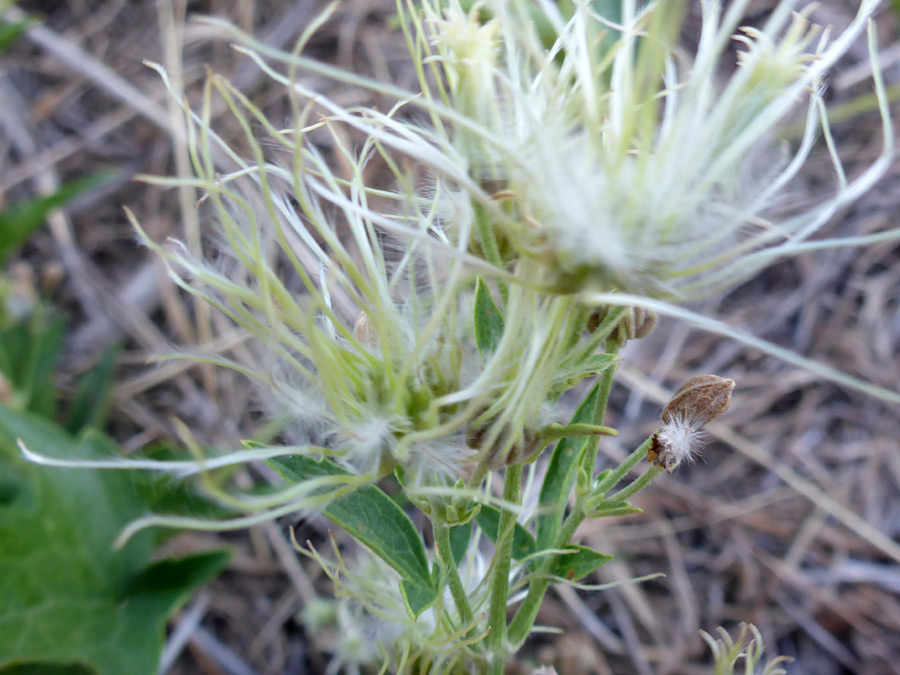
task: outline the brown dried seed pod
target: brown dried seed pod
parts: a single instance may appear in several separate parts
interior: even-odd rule
[[[629,307],[610,334],[609,340],[621,347],[629,340],[640,339],[650,334],[656,323],[657,317],[655,312],[638,307]],[[586,328],[590,332],[594,332],[610,312],[608,307],[602,307],[594,311],[588,319]]]
[[[665,424],[680,422],[694,430],[698,430],[727,411],[735,384],[732,380],[713,375],[702,375],[690,379],[679,388],[662,411],[661,419]]]
[[[586,330],[591,333],[597,330],[606,314],[606,309],[604,306],[593,311],[587,319]]]
[[[640,308],[635,308],[635,322],[634,335],[629,339],[640,339],[645,337],[651,333],[657,322],[657,314],[651,310]]]

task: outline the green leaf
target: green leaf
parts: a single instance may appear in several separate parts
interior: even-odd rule
[[[231,557],[231,552],[223,550],[213,550],[178,559],[165,559],[155,562],[145,569],[125,590],[124,599],[129,605],[142,607],[141,611],[149,615],[168,615],[188,600],[193,588],[202,585],[216,576],[227,567]]]
[[[423,585],[409,579],[401,579],[399,586],[407,610],[411,618],[415,619],[424,611],[433,604],[437,597],[437,593],[431,582],[427,585]]]
[[[537,545],[531,534],[521,524],[516,523],[514,530],[512,558],[516,560],[520,560],[537,551]],[[499,532],[500,510],[492,506],[482,504],[481,509],[476,518],[478,525],[489,539],[496,544]]]
[[[104,424],[111,394],[116,360],[120,349],[117,344],[110,348],[106,349],[99,362],[84,375],[80,380],[69,410],[65,425],[66,430],[74,434],[87,427],[102,428]]]
[[[504,329],[504,322],[500,311],[493,299],[489,290],[480,276],[476,283],[476,292],[474,310],[474,322],[476,345],[480,354],[485,355],[493,352],[501,340]]]
[[[53,376],[63,345],[65,325],[61,319],[49,319],[44,312],[38,311],[26,321],[17,322],[0,331],[0,370],[13,389],[13,406],[18,409],[25,410],[47,417],[53,417],[56,409],[56,389]]]
[[[559,441],[553,451],[540,493],[540,508],[536,523],[537,545],[542,551],[553,546],[564,516],[579,464],[579,458],[587,447],[588,437],[566,438]],[[599,383],[594,386],[575,412],[569,425],[593,424],[600,387]]]
[[[366,485],[349,494],[333,499],[323,510],[324,514],[371,550],[402,576],[401,590],[414,619],[437,598],[437,591],[431,575],[423,542],[413,523],[402,509],[386,494],[376,486]],[[349,475],[349,472],[328,459],[317,460],[296,455],[269,460],[268,464],[286,480],[292,483],[299,483],[316,477],[332,475]]]
[[[611,560],[613,556],[598,552],[588,547],[569,544],[566,549],[574,552],[559,556],[551,572],[553,575],[573,581],[577,581],[586,576]]]
[[[451,527],[449,531],[451,552],[456,565],[460,564],[466,552],[471,535],[472,529],[471,521],[463,525]]]
[[[70,672],[58,668],[80,666],[99,675],[156,675],[167,617],[197,585],[219,572],[227,560],[222,553],[205,554],[181,561],[151,564],[155,544],[153,532],[138,533],[122,550],[113,550],[113,542],[126,524],[147,511],[136,485],[142,477],[132,472],[50,468],[31,464],[22,459],[15,441],[19,438],[35,452],[84,458],[108,458],[116,447],[98,432],[74,439],[53,423],[34,415],[0,407],[0,475],[13,477],[17,485],[0,504],[0,667],[15,672]]]
[[[37,662],[30,663],[21,663],[11,664],[7,666],[0,666],[0,675],[97,675],[97,671],[79,664],[67,665]]]
[[[100,172],[64,185],[50,195],[14,204],[0,214],[0,262],[16,248],[27,240],[30,235],[45,222],[47,216],[53,209],[58,208],[79,194],[111,178],[111,172]]]

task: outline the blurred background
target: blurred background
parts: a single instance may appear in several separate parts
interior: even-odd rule
[[[770,652],[794,657],[789,673],[900,673],[900,420],[897,408],[831,384],[729,340],[718,339],[671,320],[661,320],[653,335],[628,347],[607,423],[622,430],[619,440],[601,443],[601,457],[619,458],[653,431],[669,393],[694,374],[715,373],[738,382],[730,413],[710,429],[711,442],[699,461],[639,495],[644,514],[582,526],[584,543],[617,556],[590,579],[599,584],[662,571],[665,577],[608,591],[579,593],[566,587],[550,594],[538,622],[560,630],[533,636],[515,665],[515,673],[550,664],[562,675],[585,673],[709,673],[710,656],[697,631],[752,621],[760,628]],[[188,156],[175,138],[182,110],[144,60],[159,62],[196,102],[208,68],[223,74],[276,121],[291,119],[284,93],[214,30],[191,19],[204,14],[224,17],[275,47],[288,49],[326,4],[317,0],[109,0],[22,1],[3,10],[5,25],[20,25],[0,54],[0,212],[6,216],[29,205],[39,222],[0,253],[6,298],[25,316],[39,303],[66,326],[59,332],[57,361],[46,375],[70,421],[86,377],[106,372],[101,427],[128,454],[177,443],[181,421],[205,447],[234,448],[265,425],[251,383],[235,373],[180,361],[149,362],[179,344],[240,355],[241,337],[226,320],[196,303],[173,285],[154,256],[140,245],[121,207],[132,209],[152,239],[202,242],[208,231],[191,193],[134,182],[136,173],[189,176]],[[162,673],[290,674],[326,672],[336,638],[327,622],[311,630],[310,609],[333,588],[316,564],[294,553],[287,532],[295,519],[225,534],[187,533],[167,539],[154,555],[184,555],[224,546],[233,552],[226,569],[169,617]],[[895,391],[900,383],[900,243],[889,242],[804,256],[777,264],[725,296],[691,307],[808,357]],[[409,88],[416,84],[392,0],[344,0],[308,44],[307,55]],[[878,157],[882,140],[865,40],[860,40],[828,82],[835,137],[850,178]],[[900,207],[900,176],[897,167],[856,205],[837,214],[825,235],[868,234],[895,226]],[[900,95],[898,9],[887,2],[877,15],[879,52],[891,98]],[[834,186],[833,169],[822,143],[784,208],[817,201]],[[366,91],[309,76],[308,84],[344,104],[391,105]],[[824,0],[811,18],[818,23],[845,26],[859,3]],[[221,136],[237,141],[240,131],[221,105],[211,112]],[[306,520],[297,527],[297,540],[327,541],[327,526]],[[745,24],[760,25],[775,4],[774,0],[751,1]],[[699,2],[693,2],[683,38],[688,48],[699,35]],[[16,622],[15,607],[6,607],[6,620]]]

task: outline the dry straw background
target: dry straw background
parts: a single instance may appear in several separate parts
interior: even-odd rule
[[[713,441],[700,462],[661,480],[639,497],[644,515],[582,526],[585,543],[617,555],[593,580],[600,583],[657,572],[666,577],[608,592],[580,593],[564,588],[549,596],[539,622],[562,630],[532,638],[514,670],[525,674],[539,663],[553,664],[561,675],[588,673],[709,673],[709,656],[696,631],[746,620],[758,624],[770,649],[795,657],[791,673],[897,673],[900,665],[900,410],[816,379],[757,352],[667,320],[647,339],[628,347],[609,422],[624,431],[618,443],[602,443],[600,456],[619,457],[653,430],[667,392],[695,374],[715,373],[737,381],[731,412],[712,428]],[[281,92],[218,36],[189,18],[199,13],[224,16],[273,45],[288,47],[323,4],[316,0],[205,0],[73,0],[19,2],[19,9],[46,17],[0,59],[0,205],[40,193],[99,168],[113,168],[116,179],[54,215],[13,262],[12,272],[52,299],[71,326],[60,384],[65,387],[115,341],[123,341],[111,432],[130,452],[175,435],[174,413],[206,444],[232,447],[261,423],[251,385],[235,375],[179,362],[147,365],[148,358],[175,344],[197,344],[240,353],[242,341],[230,325],[178,293],[146,250],[139,247],[121,207],[130,206],[156,241],[172,236],[198,241],[207,230],[189,196],[132,182],[135,173],[178,174],[187,171],[185,152],[172,138],[178,111],[142,59],[159,61],[196,96],[208,66],[226,75],[276,119],[289,119]],[[236,551],[229,571],[199,594],[171,624],[163,672],[241,675],[325,672],[331,635],[306,633],[296,617],[305,605],[331,589],[320,570],[291,551],[285,523],[220,536],[185,533],[169,544],[171,549],[190,550],[225,543]],[[900,384],[900,244],[888,243],[857,250],[831,251],[781,263],[727,295],[696,307],[766,339],[890,389]],[[333,19],[312,39],[309,53],[345,67],[412,87],[405,46],[392,21],[392,0],[344,0]],[[896,168],[869,196],[834,219],[828,234],[870,233],[893,226],[900,207],[900,177]],[[877,157],[881,141],[876,112],[869,110],[834,125],[849,175]],[[859,43],[830,82],[831,105],[853,104],[871,92],[865,43]],[[886,82],[896,98],[900,73],[896,16],[888,6],[877,17]],[[819,152],[786,207],[813,200],[833,184],[828,158]],[[855,2],[824,0],[815,16],[819,22],[845,26]],[[367,92],[313,81],[340,102],[383,104]],[[328,533],[320,523],[300,523],[297,538],[323,542]],[[753,1],[746,23],[762,22],[774,0]],[[695,6],[683,38],[688,46],[699,30]]]

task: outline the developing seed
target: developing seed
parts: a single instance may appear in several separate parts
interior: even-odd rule
[[[702,447],[705,437],[702,427],[726,412],[729,406],[731,394],[735,385],[734,381],[713,375],[705,375],[692,378],[679,388],[662,411],[663,427],[653,436],[647,458],[651,462],[663,467],[669,473],[685,461],[690,461]]]

